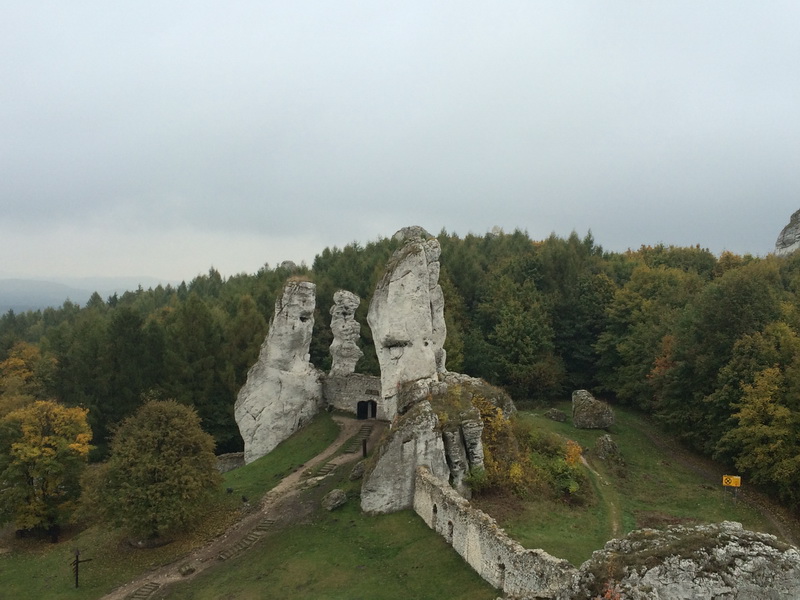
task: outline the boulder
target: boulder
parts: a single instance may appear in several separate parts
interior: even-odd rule
[[[559,422],[565,422],[567,418],[567,414],[560,410],[555,408],[551,408],[544,413],[544,416],[549,419]]]
[[[360,303],[360,299],[357,295],[345,290],[339,290],[333,294],[334,304],[331,308],[331,328],[334,339],[330,347],[330,351],[332,358],[332,364],[329,375],[334,376],[347,375],[353,373],[358,360],[364,355],[358,344],[360,337],[360,325],[355,318],[355,312]]]
[[[347,496],[346,492],[340,489],[334,489],[324,496],[321,502],[323,508],[329,511],[335,510],[345,504],[347,500]]]
[[[596,400],[587,390],[575,390],[572,395],[572,418],[574,427],[581,429],[606,429],[610,427],[614,424],[614,415],[612,410],[608,404],[602,401]]]
[[[275,312],[257,361],[249,370],[246,383],[239,392],[234,409],[235,418],[244,442],[244,460],[247,464],[266,454],[306,423],[317,413],[322,402],[322,374],[309,362],[309,349],[314,322],[315,284],[305,281],[289,281],[275,304]]]
[[[669,528],[663,531],[648,529],[633,531],[623,538],[610,541],[581,566],[570,591],[564,594],[564,598],[613,597],[603,595],[610,589],[620,597],[632,600],[729,598],[740,600],[751,600],[800,598],[800,555],[797,548],[781,542],[771,535],[744,530],[739,523],[725,522],[719,524]]]
[[[395,252],[387,265],[386,273],[377,285],[370,304],[367,319],[371,329],[381,372],[381,401],[378,417],[391,421],[398,414],[397,397],[399,386],[405,383],[434,378],[445,371],[446,356],[443,347],[446,336],[443,308],[443,293],[438,283],[440,247],[438,242],[420,227],[404,228],[394,236],[405,241],[404,245]]]
[[[789,222],[780,233],[776,241],[775,248],[775,254],[779,256],[787,255],[792,253],[800,247],[800,209],[791,215]]]
[[[611,437],[610,435],[606,434],[599,437],[596,442],[595,449],[596,455],[602,460],[615,463],[624,463],[618,446]]]
[[[351,471],[349,478],[350,481],[355,481],[363,478],[365,472],[366,464],[364,459],[358,461]]]

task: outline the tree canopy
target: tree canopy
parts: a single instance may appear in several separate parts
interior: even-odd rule
[[[92,479],[85,500],[97,504],[108,519],[134,534],[148,538],[154,538],[187,525],[201,508],[203,499],[220,484],[221,478],[216,468],[213,437],[203,431],[196,411],[173,400],[149,400],[132,415],[124,420],[111,440],[111,453],[108,461]]]

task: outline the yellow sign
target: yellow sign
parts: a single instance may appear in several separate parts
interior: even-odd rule
[[[741,487],[741,476],[724,475],[722,479],[722,485],[728,487]]]

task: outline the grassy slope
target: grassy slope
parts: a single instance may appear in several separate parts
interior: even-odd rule
[[[171,600],[240,600],[261,598],[303,600],[392,600],[457,598],[467,600],[493,600],[498,593],[482,580],[447,545],[443,539],[432,532],[417,515],[410,511],[375,517],[366,516],[359,510],[357,498],[353,498],[343,507],[331,513],[319,510],[309,522],[295,525],[263,540],[255,547],[219,568],[204,572],[197,579],[167,590],[165,597]]]
[[[672,522],[714,522],[729,520],[741,521],[746,528],[775,533],[760,513],[741,503],[735,504],[720,484],[713,485],[693,471],[671,461],[651,443],[646,433],[653,427],[637,414],[616,408],[616,423],[610,433],[620,448],[627,465],[627,476],[621,479],[609,471],[602,461],[589,457],[590,465],[601,477],[591,476],[596,500],[589,508],[571,508],[563,504],[527,502],[514,514],[501,519],[501,525],[526,547],[539,547],[579,565],[612,536],[613,511],[623,534],[641,526],[655,526]],[[594,449],[596,439],[607,432],[595,430],[576,430],[569,422],[559,423],[546,418],[535,412],[524,412],[519,416],[533,426],[547,429],[579,443],[585,448]],[[569,414],[571,409],[568,402],[559,407]]]
[[[94,525],[57,545],[2,539],[0,546],[11,545],[13,552],[0,555],[0,600],[38,600],[45,598],[56,600],[77,598],[86,599],[97,598],[151,568],[169,563],[222,532],[238,513],[242,494],[253,502],[279,482],[284,475],[290,473],[329,445],[338,435],[338,425],[324,412],[308,426],[277,447],[271,454],[247,466],[227,474],[222,488],[233,487],[235,494],[227,494],[220,490],[207,517],[188,534],[163,547],[150,550],[135,550],[123,541],[123,534],[119,531],[110,531]],[[70,564],[76,547],[80,548],[82,557],[93,559],[81,567],[80,588],[76,590]]]

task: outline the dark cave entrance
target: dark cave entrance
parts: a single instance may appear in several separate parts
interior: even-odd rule
[[[372,400],[368,401],[359,401],[357,404],[357,419],[361,420],[368,419],[372,419],[376,418],[377,412],[377,402]]]

